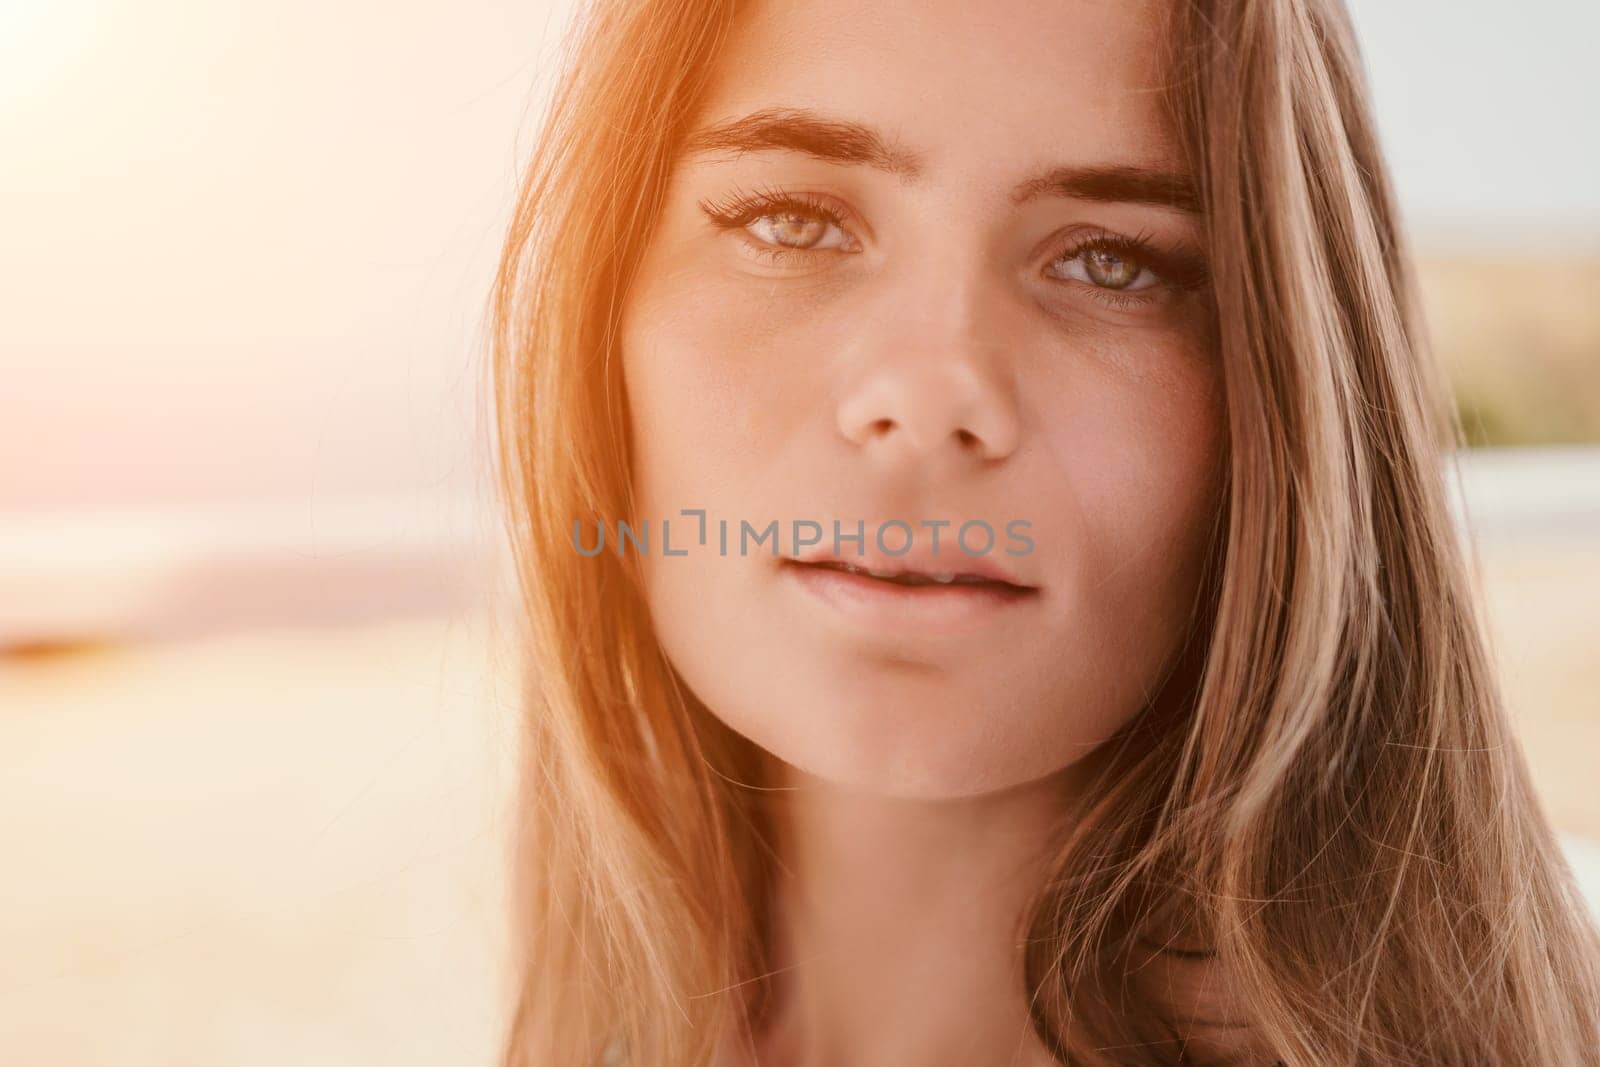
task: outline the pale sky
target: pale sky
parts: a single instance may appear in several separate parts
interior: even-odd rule
[[[257,5],[217,0],[0,0],[0,407],[0,511],[168,504],[221,497],[304,496],[464,486],[482,451],[473,436],[481,365],[481,306],[512,192],[518,133],[566,0],[281,0]],[[1434,243],[1551,239],[1600,249],[1600,67],[1588,53],[1600,35],[1600,4],[1538,0],[1355,0],[1388,150],[1412,227]]]
[[[1367,59],[1381,131],[1408,219],[1419,236],[1466,243],[1485,238],[1534,241],[1550,238],[1600,251],[1600,68],[1593,49],[1600,38],[1600,2],[1582,0],[1353,0],[1350,5]]]

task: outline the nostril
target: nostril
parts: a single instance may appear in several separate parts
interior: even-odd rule
[[[959,442],[963,447],[968,448],[975,446],[978,442],[977,436],[965,429],[957,429],[956,435]]]

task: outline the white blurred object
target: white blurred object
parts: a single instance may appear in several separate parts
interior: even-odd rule
[[[1572,834],[1563,834],[1560,840],[1579,886],[1595,915],[1600,920],[1600,843]]]
[[[496,588],[504,558],[496,553],[492,510],[470,496],[392,495],[358,496],[103,513],[0,515],[0,648],[47,643],[174,635],[250,625],[311,624],[403,615],[486,601]]]
[[[1593,537],[1600,533],[1600,447],[1589,445],[1531,447],[1527,446],[1472,449],[1456,453],[1454,463],[1460,474],[1459,485],[1446,467],[1446,482],[1457,517],[1465,520],[1476,535],[1499,540],[1531,541],[1567,537]]]

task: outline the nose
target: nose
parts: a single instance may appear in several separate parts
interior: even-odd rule
[[[880,329],[851,363],[857,376],[837,404],[837,426],[844,438],[867,451],[924,463],[997,462],[1016,450],[1020,433],[1018,410],[993,341],[978,340],[994,322],[985,323],[971,293],[943,302],[946,312],[923,320],[920,328],[890,311],[876,318]],[[918,302],[925,308],[945,298],[943,293],[932,299],[925,293]]]

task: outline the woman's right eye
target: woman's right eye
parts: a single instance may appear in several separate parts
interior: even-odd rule
[[[746,224],[745,228],[762,240],[787,248],[810,250],[816,249],[841,248],[848,244],[848,236],[833,219],[795,211],[760,215]],[[828,237],[830,229],[835,237]]]
[[[701,208],[719,229],[740,230],[754,239],[752,243],[776,254],[834,251],[850,252],[859,249],[855,239],[844,227],[844,219],[839,212],[824,202],[802,195],[775,194],[717,203],[701,201]]]

